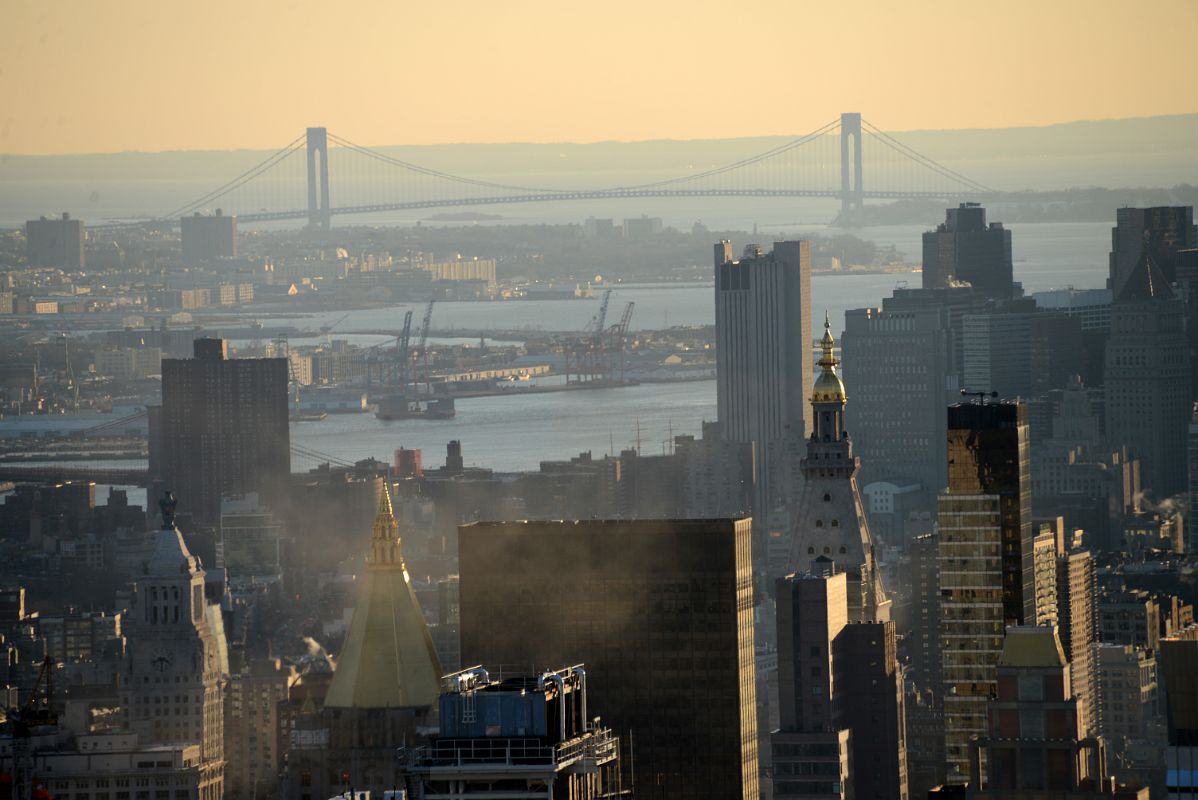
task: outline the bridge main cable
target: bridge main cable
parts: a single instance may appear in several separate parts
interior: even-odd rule
[[[766,151],[744,159],[691,175],[624,187],[614,187],[611,191],[621,191],[649,189],[713,176],[751,165],[813,141],[837,128],[840,123],[839,118],[834,120],[807,134]]]
[[[364,146],[358,145],[332,133],[328,133],[328,139],[341,146],[351,149],[356,152],[384,163],[425,175],[464,184],[488,188],[535,193],[567,193],[573,190],[552,189],[510,185],[467,178],[420,166],[382,153]]]
[[[228,182],[198,199],[160,218],[169,220],[183,216],[216,199],[236,189],[267,171],[302,146],[306,136],[300,136],[289,144],[266,159]]]
[[[873,125],[863,118],[862,125],[871,135],[877,137],[879,141],[897,152],[901,155],[922,165],[953,181],[976,191],[989,194],[997,194],[996,190],[972,179],[927,157]]]

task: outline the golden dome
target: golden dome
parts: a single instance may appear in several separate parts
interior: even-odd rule
[[[836,366],[840,363],[833,354],[834,340],[830,332],[830,322],[826,312],[825,319],[825,330],[821,342],[823,354],[818,363],[823,370],[815,379],[811,401],[815,403],[837,402],[843,404],[846,400],[845,388],[842,381],[836,372]]]

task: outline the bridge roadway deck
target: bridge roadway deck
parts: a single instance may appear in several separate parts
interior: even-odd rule
[[[147,468],[96,468],[76,466],[49,466],[25,467],[5,465],[0,464],[0,482],[26,483],[31,482],[41,483],[75,481],[94,481],[99,484],[149,486],[150,478]]]
[[[841,190],[823,189],[615,189],[611,190],[546,192],[503,196],[467,197],[334,207],[330,209],[331,216],[337,216],[407,210],[416,210],[446,207],[607,199],[710,197],[801,197],[839,199],[842,195]],[[979,193],[951,192],[867,191],[862,194],[863,199],[986,199]],[[310,215],[308,209],[295,209],[287,211],[263,212],[238,215],[239,221],[247,222],[305,219]]]
[[[333,217],[361,214],[467,206],[611,199],[712,197],[842,198],[843,192],[838,189],[705,189],[617,188],[602,190],[565,190],[494,196],[448,198],[332,207],[329,212]],[[860,196],[866,200],[888,200],[917,199],[991,201],[1003,199],[1029,199],[1029,193],[1008,194],[959,191],[908,191],[866,190]],[[267,211],[237,214],[239,222],[248,223],[307,219],[311,213],[306,208],[271,212]],[[160,219],[132,222],[89,225],[91,231],[121,230],[155,222],[160,223],[177,222],[173,220]],[[1036,199],[1049,200],[1065,194],[1061,193],[1033,193]]]

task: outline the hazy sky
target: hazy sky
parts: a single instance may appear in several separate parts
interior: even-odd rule
[[[323,125],[363,145],[800,135],[851,109],[885,129],[999,127],[1195,111],[1193,37],[1198,27],[1198,0],[1073,0],[933,1],[675,0],[379,0],[375,2],[311,2],[307,0],[206,0],[184,3],[155,0],[5,0],[0,10],[0,153],[43,153],[282,147],[309,125]]]

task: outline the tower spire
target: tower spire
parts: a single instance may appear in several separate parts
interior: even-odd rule
[[[369,566],[397,566],[404,568],[398,524],[391,501],[389,487],[384,484],[380,495],[378,508],[373,525],[371,547],[366,561]]]
[[[835,371],[840,362],[834,355],[835,341],[830,330],[830,321],[826,311],[825,316],[824,333],[821,339],[822,355],[817,363],[821,368],[821,373],[816,377],[811,400],[812,404],[827,403],[839,403],[843,405],[846,399],[843,383]]]
[[[389,487],[385,483],[379,499],[367,564],[348,632],[325,701],[325,707],[365,709],[431,707],[437,703],[441,665],[403,561],[398,526],[392,507]]]
[[[848,576],[850,618],[857,621],[883,621],[889,617],[889,608],[876,566],[873,543],[856,479],[860,464],[844,425],[846,398],[844,384],[835,369],[840,363],[836,356],[829,315],[825,313],[824,333],[820,341],[822,353],[810,400],[813,414],[813,426],[806,453],[800,463],[803,480],[792,533],[790,556],[786,571],[808,571],[816,561],[831,561]]]

